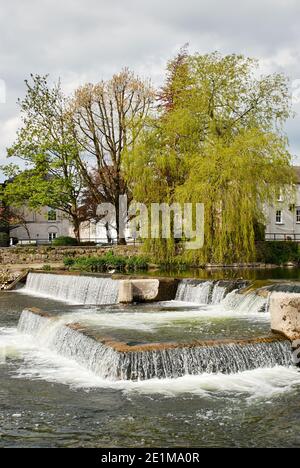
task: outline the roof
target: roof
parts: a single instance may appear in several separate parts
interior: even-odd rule
[[[297,181],[300,185],[300,166],[294,166],[295,174],[296,172]]]

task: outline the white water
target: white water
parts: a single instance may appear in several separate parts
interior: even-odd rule
[[[186,280],[181,280],[178,286],[176,297],[176,300],[179,301],[195,303],[200,304],[217,304],[221,303],[228,293],[234,289],[236,290],[242,287],[244,283],[233,281],[208,281]]]
[[[245,294],[239,292],[239,289],[231,289],[238,284],[231,282],[216,282],[210,281],[204,282],[200,282],[188,280],[183,280],[179,283],[177,291],[176,300],[188,303],[222,305],[221,310],[233,311],[238,314],[247,312],[248,315],[257,314],[257,313],[267,311],[268,297],[263,297],[253,292]]]
[[[31,336],[19,333],[14,328],[0,328],[0,354],[2,358],[0,365],[13,358],[22,359],[21,364],[12,372],[12,377],[22,379],[41,380],[70,386],[72,388],[84,389],[97,388],[112,388],[126,393],[153,394],[161,394],[171,398],[181,394],[188,395],[205,395],[212,399],[218,399],[221,394],[229,397],[238,394],[251,400],[258,398],[266,400],[291,391],[296,387],[300,388],[300,372],[294,367],[276,366],[272,368],[257,369],[233,374],[203,374],[195,376],[188,375],[175,379],[154,379],[142,381],[112,381],[103,379],[71,359],[66,358],[47,348],[39,346],[39,344],[33,341]]]
[[[181,280],[178,286],[176,297],[176,301],[191,302],[201,304],[208,304],[213,287],[213,283],[209,281],[205,282],[196,283],[185,280]]]
[[[233,291],[228,294],[222,302],[222,306],[226,309],[239,313],[245,312],[246,311],[249,315],[267,311],[268,297],[263,297],[255,293],[250,293],[244,294],[237,291]]]
[[[291,348],[289,342],[258,343],[246,345],[235,344],[186,348],[178,348],[150,351],[120,353],[109,347],[83,334],[64,325],[61,320],[44,318],[25,310],[20,318],[19,327],[20,332],[33,335],[38,342],[65,357],[73,359],[102,378],[112,380],[145,380],[155,378],[177,378],[186,375],[195,375],[203,373],[235,373],[257,368],[272,367],[279,365],[288,366],[292,364]]]
[[[50,298],[61,301],[65,301],[76,304],[117,304],[119,288],[119,282],[110,278],[93,277],[87,276],[65,275],[29,273],[25,287],[18,292],[32,295]]]

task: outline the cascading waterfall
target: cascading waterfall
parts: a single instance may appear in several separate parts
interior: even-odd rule
[[[178,286],[176,300],[179,301],[190,302],[200,304],[221,304],[225,309],[235,311],[239,313],[247,312],[249,314],[267,311],[268,306],[268,293],[266,293],[265,297],[254,292],[249,292],[244,294],[239,291],[248,284],[242,281],[208,281],[186,280],[181,280]]]
[[[292,365],[292,358],[290,342],[286,341],[277,341],[279,342],[247,344],[249,345],[231,343],[233,344],[223,344],[212,346],[202,346],[190,348],[177,348],[153,351],[126,353],[122,359],[122,365],[120,369],[120,374],[122,379],[139,380],[144,380],[154,378],[175,378],[187,375],[197,375],[203,373],[217,373],[230,374],[258,368],[269,368],[277,365],[288,366]]]
[[[225,309],[232,310],[239,313],[247,312],[248,316],[249,315],[261,312],[266,312],[268,308],[269,296],[271,294],[267,294],[267,298],[256,293],[251,292],[244,294],[237,291],[232,291],[225,297],[222,303]]]
[[[119,286],[119,282],[110,278],[92,277],[88,276],[62,275],[38,273],[29,273],[25,287],[19,291],[29,294],[36,294],[63,301],[68,301],[77,304],[112,304],[117,303],[118,299]]]
[[[211,292],[213,283],[208,281],[206,282],[196,282],[189,280],[181,280],[178,286],[176,297],[176,301],[192,302],[202,304],[209,304],[209,299]]]
[[[245,286],[246,282],[230,281],[208,281],[186,280],[181,280],[178,286],[176,297],[177,301],[191,302],[201,304],[217,304],[221,302],[225,297],[228,293],[234,289],[239,289]]]
[[[292,357],[290,341],[281,340],[268,342],[244,343],[233,342],[228,344],[222,342],[214,345],[184,346],[165,348],[159,347],[153,350],[119,351],[110,346],[100,342],[78,330],[61,323],[57,320],[40,316],[26,309],[22,314],[19,324],[19,332],[34,335],[37,341],[66,357],[73,359],[99,376],[111,380],[143,380],[155,378],[163,379],[180,377],[186,375],[195,375],[203,373],[222,373],[229,374],[259,368],[273,367],[277,365],[288,366],[292,365]]]

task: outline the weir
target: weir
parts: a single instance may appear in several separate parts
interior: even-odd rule
[[[39,273],[29,273],[27,279],[25,287],[19,291],[29,294],[45,296],[56,300],[67,301],[80,305],[89,304],[93,305],[98,304],[114,304],[118,302],[119,286],[119,281],[109,278],[88,276],[72,275],[62,275]]]
[[[180,281],[177,289],[176,300],[178,301],[191,302],[201,304],[216,304],[221,302],[225,298],[227,294],[234,290],[240,289],[246,286],[248,284],[243,281],[202,281],[186,279]]]
[[[186,280],[181,280],[178,286],[176,297],[176,301],[190,302],[198,304],[221,304],[225,309],[237,311],[237,313],[246,312],[250,314],[255,313],[267,311],[269,292],[266,290],[264,294],[259,294],[256,292],[245,292],[241,290],[247,286],[247,282],[243,281],[208,281]]]
[[[259,368],[273,367],[279,365],[288,366],[293,364],[290,342],[284,338],[276,335],[265,337],[241,340],[193,341],[189,343],[161,343],[134,345],[115,341],[111,338],[101,337],[80,324],[64,324],[35,309],[23,310],[19,325],[19,331],[34,336],[38,342],[64,356],[73,359],[102,378],[112,380],[143,380],[155,378],[163,379],[180,377],[186,375],[196,375],[204,373],[219,373],[229,374]]]
[[[25,286],[18,292],[51,298],[60,301],[65,301],[80,305],[88,304],[93,305],[139,302],[149,302],[174,300],[199,304],[222,304],[223,308],[243,312],[255,313],[266,311],[268,302],[268,291],[261,295],[254,292],[244,292],[243,289],[249,284],[243,280],[233,281],[226,280],[214,281],[182,280],[164,279],[113,279],[108,277],[81,275],[38,273],[29,272]]]

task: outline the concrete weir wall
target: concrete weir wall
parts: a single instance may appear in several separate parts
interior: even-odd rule
[[[175,298],[177,289],[178,281],[173,279],[165,279],[136,279],[120,280],[119,293],[119,303],[145,302],[160,301],[172,300]]]
[[[289,293],[275,292],[271,294],[269,308],[271,316],[271,325],[272,331],[277,332],[282,334],[292,341],[300,339],[300,294],[294,293]]]

